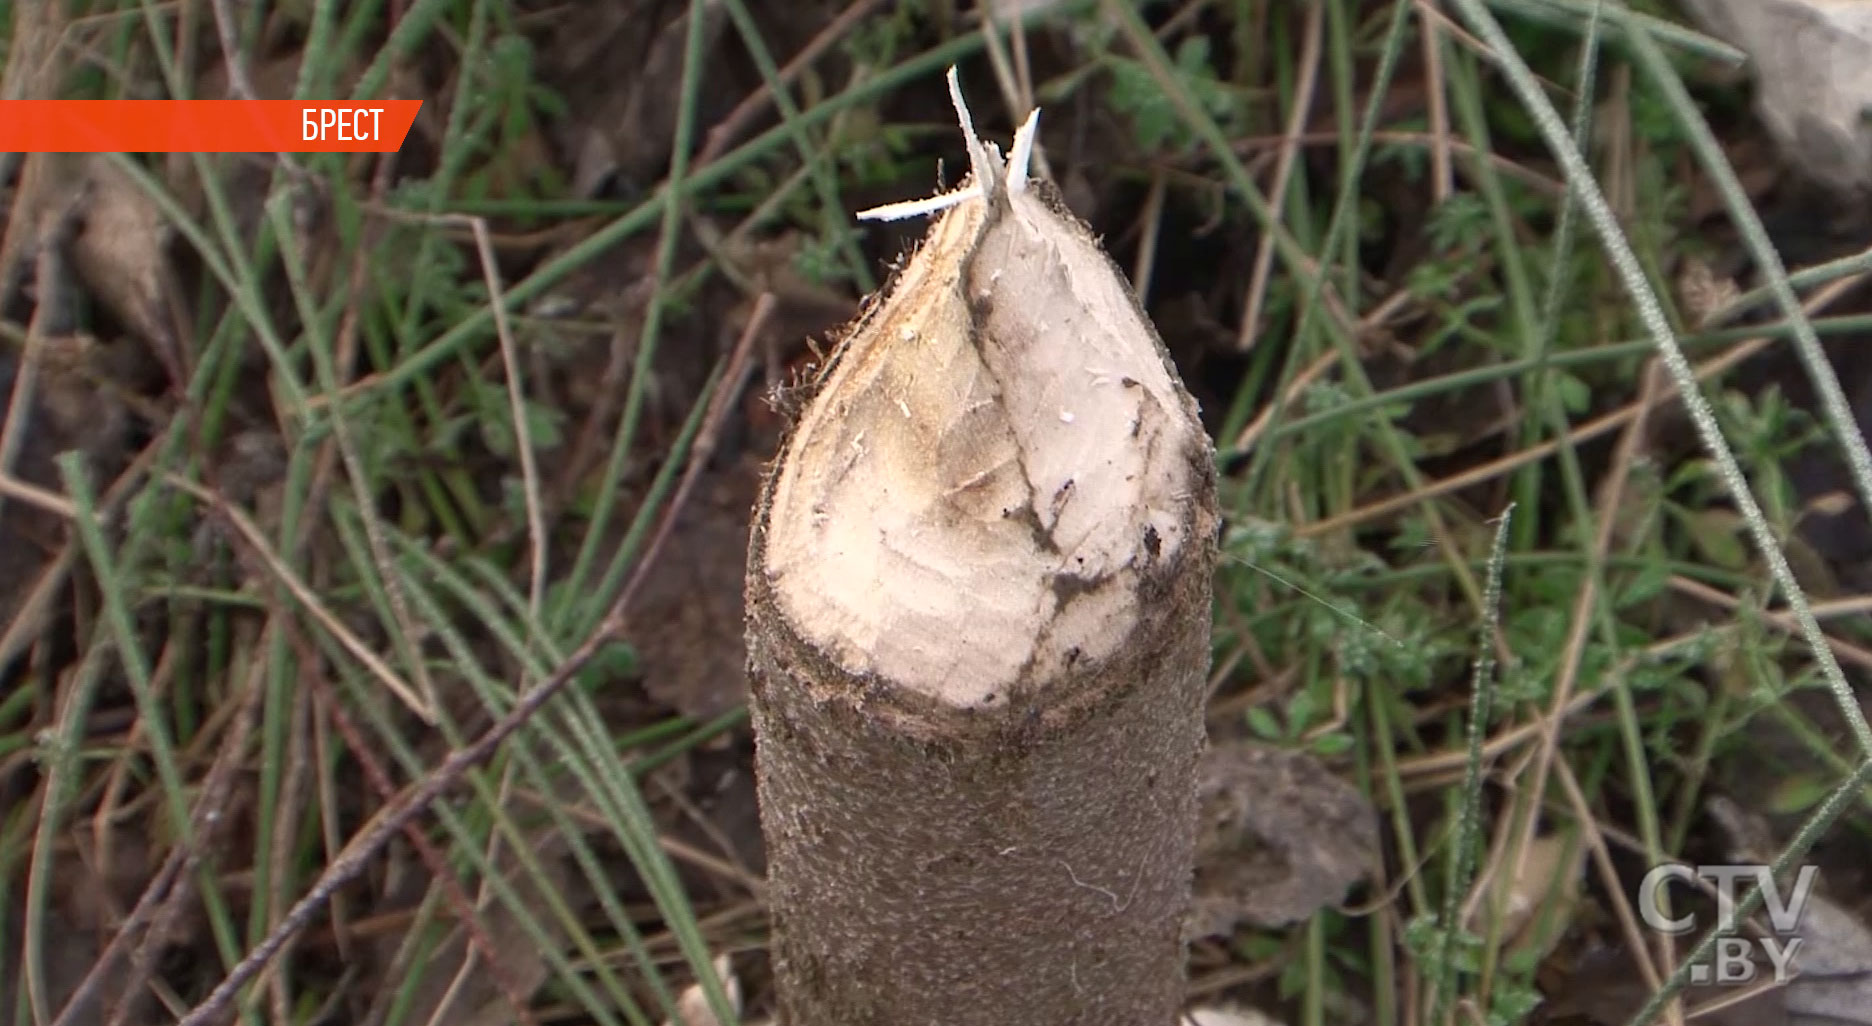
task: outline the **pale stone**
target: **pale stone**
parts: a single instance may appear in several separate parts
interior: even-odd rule
[[[1872,0],[1685,0],[1685,7],[1703,29],[1747,51],[1757,79],[1758,111],[1796,169],[1817,182],[1844,191],[1872,186],[1872,126],[1866,113],[1872,108]]]

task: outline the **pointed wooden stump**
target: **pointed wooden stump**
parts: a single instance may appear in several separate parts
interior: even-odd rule
[[[973,183],[929,206],[947,206],[890,290],[851,330],[789,437],[763,489],[751,538],[747,592],[753,716],[782,1022],[794,1026],[1171,1026],[1180,1004],[1195,820],[1194,766],[1202,744],[1217,512],[1213,451],[1165,350],[1122,276],[1085,227],[1024,173],[1031,120],[1007,165],[972,137]]]

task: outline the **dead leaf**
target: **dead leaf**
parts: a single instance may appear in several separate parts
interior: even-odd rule
[[[1264,926],[1289,925],[1341,900],[1348,888],[1365,878],[1378,853],[1377,817],[1362,795],[1308,754],[1240,742],[1210,750],[1199,769],[1199,797],[1202,813],[1198,838],[1195,897],[1185,933],[1192,938],[1228,934],[1241,921]]]
[[[1519,953],[1536,946],[1543,956],[1563,932],[1578,901],[1586,850],[1576,839],[1557,834],[1532,839],[1511,871],[1499,873],[1495,878],[1495,906],[1502,919],[1501,934],[1506,949]]]
[[[94,480],[108,481],[120,470],[131,420],[123,403],[97,383],[99,358],[95,341],[83,336],[57,335],[41,337],[36,387],[30,404],[15,410],[8,398],[14,391],[21,364],[13,353],[0,351],[0,430],[7,430],[10,419],[20,417],[21,444],[9,473],[17,482],[60,497],[65,491],[55,460],[60,453],[76,449],[85,454]],[[70,540],[65,516],[12,496],[0,504],[0,633],[24,607],[43,570]],[[11,657],[0,653],[0,663]]]
[[[86,155],[79,169],[86,198],[81,207],[84,225],[72,243],[73,264],[86,287],[114,317],[151,348],[164,366],[174,370],[183,367],[170,304],[173,290],[168,242],[172,230],[160,208],[122,168],[105,155]]]
[[[744,461],[709,473],[700,483],[669,538],[637,600],[638,614],[629,638],[641,661],[645,689],[655,700],[684,715],[703,722],[738,707],[746,698],[743,596],[749,516],[758,487],[758,470],[753,461]]]
[[[649,3],[622,5],[573,5],[571,14],[559,22],[555,35],[544,49],[555,56],[550,69],[543,69],[547,84],[563,94],[568,108],[582,114],[557,123],[554,130],[560,151],[575,156],[571,187],[574,196],[594,196],[613,173],[638,186],[655,180],[665,171],[679,105],[675,98],[681,78],[688,31],[687,5]],[[727,22],[722,3],[703,4],[702,52],[712,52]]]

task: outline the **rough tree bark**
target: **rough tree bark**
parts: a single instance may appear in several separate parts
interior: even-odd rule
[[[1067,1026],[1172,1026],[1180,1003],[1195,817],[1194,768],[1201,747],[1217,513],[1213,451],[1159,338],[1097,240],[1043,186],[1026,182],[1031,118],[1007,162],[975,139],[957,94],[974,168],[969,186],[924,207],[948,206],[888,292],[850,331],[769,471],[751,535],[747,592],[753,716],[781,1019],[787,1026]]]

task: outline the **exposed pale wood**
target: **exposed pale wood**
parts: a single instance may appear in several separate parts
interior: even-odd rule
[[[778,990],[786,1023],[816,1026],[1100,1023],[1170,1026],[1182,994],[1182,927],[1189,891],[1217,515],[1212,448],[1159,339],[1099,243],[1045,188],[1026,183],[1022,140],[1009,162],[971,138],[975,178],[955,194],[891,289],[852,330],[771,471],[752,533],[748,581],[749,643],[763,823],[768,845]]]

